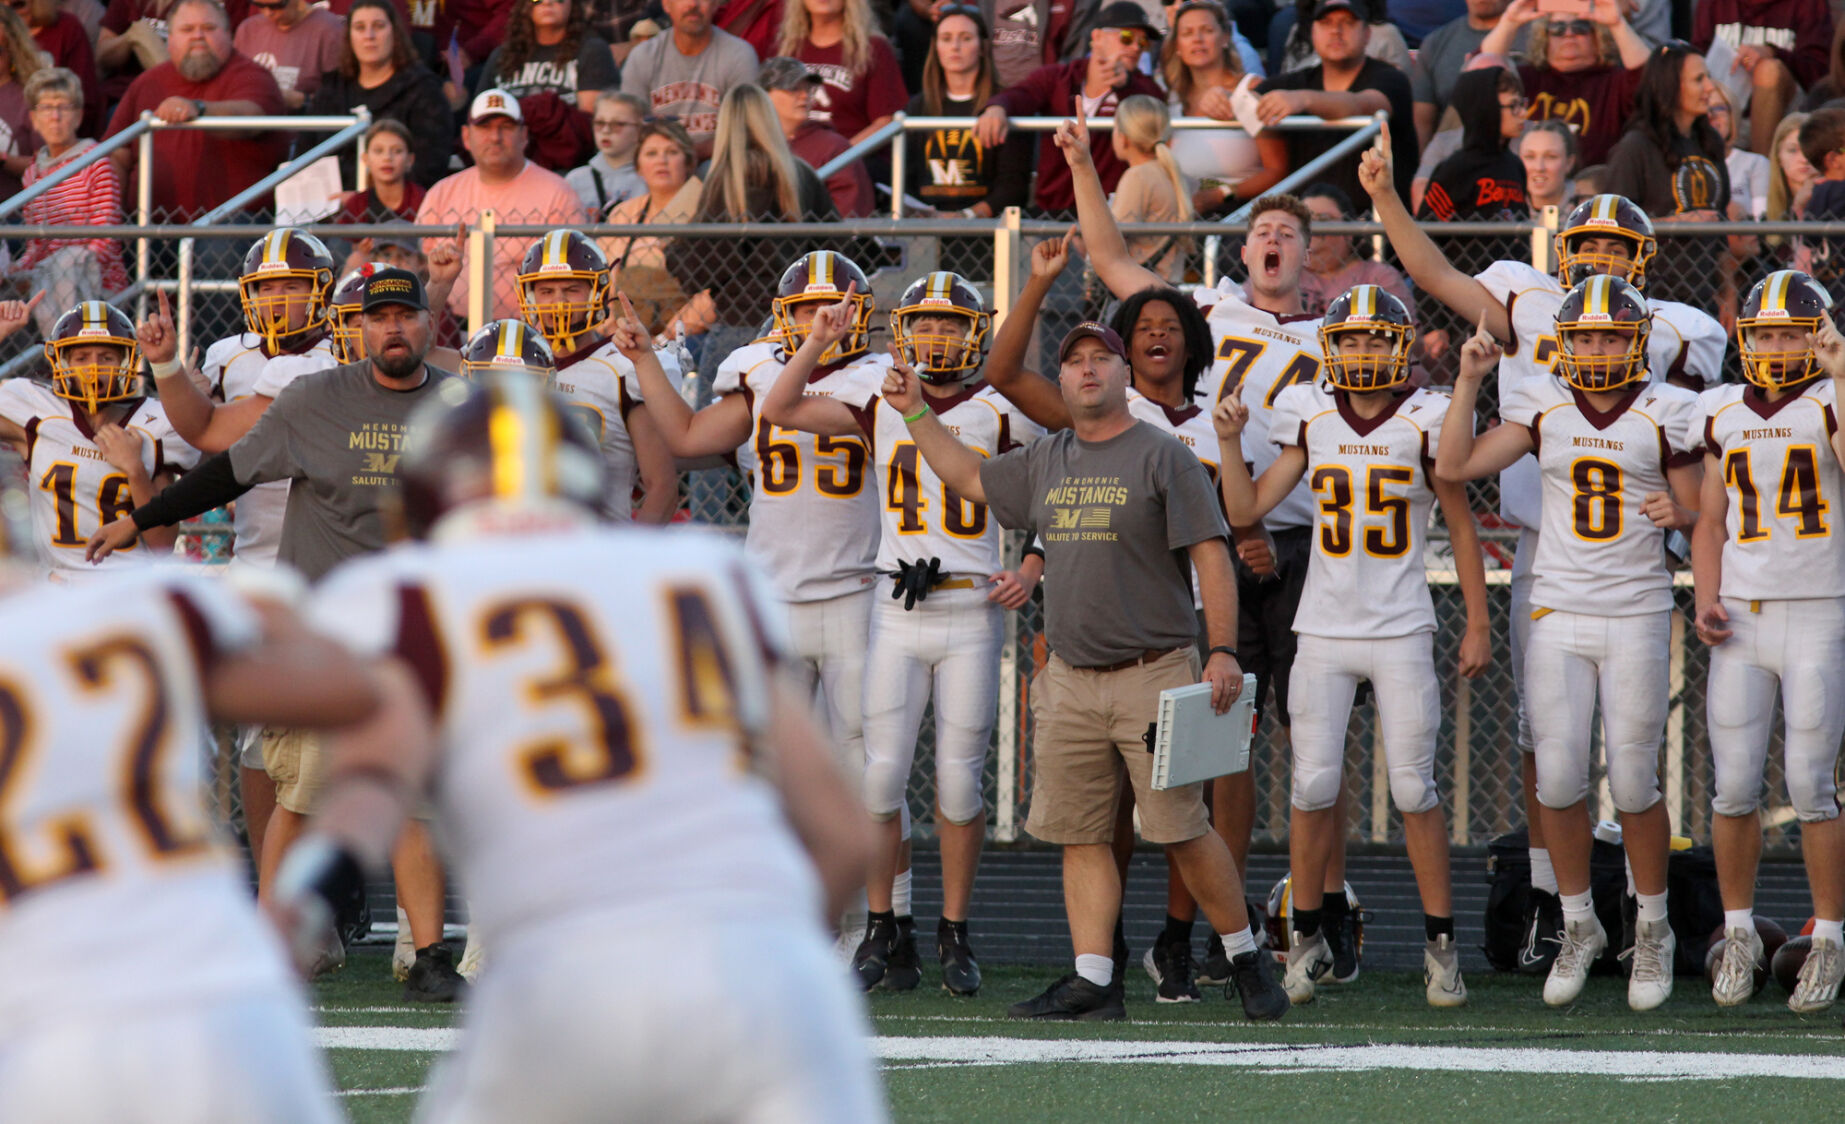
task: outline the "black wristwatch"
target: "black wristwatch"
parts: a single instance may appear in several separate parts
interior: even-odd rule
[[[1210,648],[1207,656],[1221,653],[1226,654],[1236,661],[1240,664],[1240,660],[1235,649],[1226,645],[1218,645]]]
[[[198,117],[202,117],[207,115],[207,101],[200,99],[194,99],[193,101]]]

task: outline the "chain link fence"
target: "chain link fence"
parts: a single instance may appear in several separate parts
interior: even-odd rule
[[[642,226],[586,228],[622,261],[615,288],[644,299],[658,329],[697,289],[674,274],[673,263],[696,258],[700,278],[742,295],[708,334],[685,341],[686,394],[699,402],[710,398],[710,374],[725,353],[760,334],[780,268],[811,248],[841,248],[866,268],[877,307],[872,348],[887,346],[887,311],[908,283],[941,265],[966,267],[1002,317],[1023,279],[1030,244],[1068,229],[1064,224],[1026,221],[1014,211],[999,220],[867,220],[851,225]],[[1516,531],[1499,519],[1496,482],[1486,479],[1470,493],[1486,549],[1496,659],[1483,677],[1464,683],[1452,671],[1464,614],[1440,527],[1431,537],[1430,578],[1438,614],[1437,662],[1445,683],[1439,773],[1456,843],[1478,844],[1522,822],[1515,695],[1505,637],[1509,574]],[[1648,294],[1691,304],[1729,323],[1748,286],[1770,267],[1809,266],[1829,282],[1830,245],[1845,237],[1845,224],[1659,224],[1660,250],[1648,269]],[[136,238],[148,241],[148,281],[111,297],[138,318],[156,289],[166,288],[183,306],[193,349],[241,330],[235,278],[243,252],[264,230],[259,216],[243,226],[180,230],[174,227],[0,230],[19,249],[24,238],[120,237],[135,277]],[[1663,785],[1676,832],[1708,839],[1711,770],[1705,726],[1706,653],[1685,624],[1692,603],[1688,572],[1680,571],[1672,669],[1672,706],[1662,758]],[[985,779],[996,840],[1020,840],[1031,788],[1030,678],[1045,658],[1038,599],[1013,617],[1002,664],[1001,702]],[[1390,250],[1373,223],[1322,224],[1308,251],[1307,299],[1320,307],[1348,285],[1390,265]],[[1371,706],[1356,708],[1348,743],[1351,839],[1400,844]],[[1456,268],[1473,275],[1506,256],[1552,272],[1551,230],[1540,223],[1428,226]],[[731,464],[688,470],[681,479],[681,517],[741,531],[747,520],[750,484]],[[427,239],[454,237],[453,226],[309,227],[327,241],[340,265],[368,238],[370,255],[428,272]],[[1142,224],[1128,232],[1187,237],[1187,285],[1241,278],[1239,227],[1210,224]],[[1287,837],[1288,755],[1272,719],[1264,723],[1255,752],[1258,840],[1275,844]],[[468,278],[510,303],[510,280],[500,268],[547,228],[476,222],[467,234]],[[1402,281],[1418,316],[1417,379],[1437,386],[1451,381],[1452,353],[1471,326],[1448,322],[1435,303]],[[1108,310],[1074,265],[1039,317],[1036,347],[1051,347],[1069,322]],[[1764,814],[1770,848],[1787,849],[1797,842],[1780,775],[1777,719]],[[933,804],[933,714],[926,716],[909,796],[920,834],[930,832]],[[194,561],[216,564],[228,555],[229,528],[223,512],[186,527],[181,550]],[[0,376],[44,376],[36,327],[30,325],[0,343]],[[472,317],[516,313],[516,305],[463,300],[444,330],[446,343],[460,339]],[[175,282],[180,236],[198,236],[186,285]],[[1494,407],[1489,387],[1476,424],[1490,424]],[[1734,348],[1728,348],[1723,378],[1736,379]],[[232,801],[234,772],[226,770],[219,791]],[[1596,814],[1614,815],[1602,786]],[[1020,543],[1012,541],[1006,559],[1016,563]],[[490,258],[497,265],[491,277],[479,268]]]

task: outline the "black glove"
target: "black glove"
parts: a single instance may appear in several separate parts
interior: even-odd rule
[[[913,610],[915,605],[923,601],[939,579],[940,569],[940,559],[931,557],[926,564],[918,563],[899,562],[899,568],[892,594],[893,599],[903,598],[905,611]]]

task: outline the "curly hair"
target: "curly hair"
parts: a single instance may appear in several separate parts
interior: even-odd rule
[[[1300,197],[1285,193],[1270,193],[1262,196],[1249,205],[1247,220],[1251,226],[1259,216],[1270,211],[1283,211],[1295,217],[1301,225],[1303,237],[1311,237],[1313,216]],[[1349,211],[1352,205],[1348,198],[1343,205],[1343,209]]]
[[[1170,307],[1180,323],[1182,340],[1185,351],[1182,370],[1182,390],[1188,400],[1195,396],[1199,379],[1213,361],[1215,347],[1212,332],[1196,301],[1176,289],[1154,286],[1137,291],[1121,302],[1109,326],[1125,341],[1131,341],[1133,329],[1146,305],[1153,302],[1163,303]]]
[[[513,77],[531,58],[538,45],[531,13],[532,2],[513,3],[506,38],[500,50],[500,61],[497,75],[493,76],[495,84]],[[569,14],[561,43],[557,47],[557,57],[565,63],[574,62],[585,36],[589,33],[588,7],[584,0],[567,0]]]

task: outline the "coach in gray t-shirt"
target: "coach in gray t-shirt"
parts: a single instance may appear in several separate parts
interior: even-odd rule
[[[987,461],[961,443],[930,412],[913,373],[899,361],[885,384],[884,400],[901,413],[919,449],[947,487],[969,501],[985,503],[1001,525],[1037,532],[1045,553],[1046,626],[1052,657],[1033,685],[1035,772],[1027,829],[1041,839],[1064,846],[1064,883],[1077,968],[1037,997],[1012,1007],[1015,1018],[1121,1018],[1125,1006],[1113,983],[1113,928],[1121,906],[1121,886],[1111,847],[1123,774],[1129,780],[1144,839],[1161,844],[1226,947],[1248,1017],[1275,1020],[1290,1007],[1268,956],[1256,949],[1243,902],[1241,876],[1222,838],[1211,829],[1199,785],[1153,790],[1146,732],[1157,719],[1159,692],[1201,680],[1188,569],[1196,567],[1211,649],[1203,674],[1218,712],[1226,711],[1242,686],[1242,673],[1230,644],[1236,633],[1236,594],[1224,522],[1208,476],[1195,456],[1175,439],[1133,418],[1127,407],[1128,363],[1118,334],[1088,321],[1071,330],[1059,348],[1059,381],[1073,427]]]
[[[283,389],[252,429],[225,452],[212,457],[128,517],[102,529],[92,541],[91,555],[105,554],[146,528],[171,524],[226,504],[258,483],[292,479],[278,558],[314,581],[345,559],[383,549],[386,541],[379,500],[395,485],[399,448],[407,417],[442,381],[454,376],[424,363],[433,330],[421,282],[407,270],[379,270],[369,279],[362,303],[367,360],[300,377]]]

